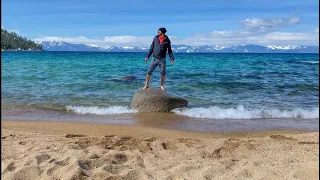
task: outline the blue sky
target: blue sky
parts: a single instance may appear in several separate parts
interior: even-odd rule
[[[121,45],[146,46],[150,44],[159,27],[166,26],[170,38],[173,44],[206,45],[258,44],[265,45],[317,45],[319,41],[319,0],[215,0],[186,0],[182,1],[166,0],[159,1],[141,0],[118,0],[114,1],[98,0],[87,1],[77,0],[46,0],[42,1],[34,0],[2,0],[2,27],[11,31],[15,31],[20,35],[38,41],[44,40],[101,45]]]

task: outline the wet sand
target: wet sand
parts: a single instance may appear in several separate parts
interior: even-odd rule
[[[180,130],[196,132],[217,132],[221,133],[261,131],[270,130],[298,130],[319,131],[319,119],[305,119],[301,120],[293,119],[219,119],[211,119],[195,118],[186,116],[178,115],[174,113],[131,113],[121,114],[103,115],[81,114],[64,111],[43,110],[34,108],[27,109],[23,108],[19,109],[15,108],[2,109],[2,118],[8,120],[34,121],[75,122],[89,122],[109,124],[117,124],[141,126],[156,128],[161,128],[175,130]]]
[[[1,154],[2,166],[1,170],[3,179],[132,179],[309,179],[319,179],[319,132],[288,130],[278,130],[258,131],[231,133],[193,132],[160,128],[156,126],[151,127],[143,123],[145,125],[116,125],[101,123],[69,122],[46,122],[2,120],[2,141]]]

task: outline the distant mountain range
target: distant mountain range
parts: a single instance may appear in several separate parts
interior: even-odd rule
[[[274,45],[265,46],[250,44],[246,45],[222,46],[215,45],[217,46],[199,46],[177,45],[172,45],[173,52],[190,53],[319,53],[319,46],[294,46],[290,45],[286,46],[272,46]],[[143,48],[128,46],[119,47],[115,46],[103,46],[80,44],[73,44],[65,42],[59,41],[61,42],[53,41],[43,41],[37,43],[42,45],[43,50],[52,51],[91,51],[114,52],[147,52],[150,47],[143,47]]]

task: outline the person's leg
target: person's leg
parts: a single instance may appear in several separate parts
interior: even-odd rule
[[[160,62],[159,63],[160,68],[161,80],[160,89],[164,91],[164,89],[165,91],[164,86],[166,71],[166,58],[161,58]]]
[[[160,89],[164,91],[166,89],[164,89],[165,75],[161,75],[161,84]]]
[[[145,84],[143,88],[144,90],[148,88],[149,87],[149,83],[151,75],[147,74],[146,76],[146,80]]]
[[[152,73],[157,66],[158,66],[158,62],[157,59],[153,58],[151,62],[148,70],[146,76],[146,80],[145,84],[143,88],[144,90],[148,88],[149,86],[149,84]]]

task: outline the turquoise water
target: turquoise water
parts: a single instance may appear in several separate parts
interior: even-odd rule
[[[302,119],[319,119],[319,54],[175,54],[176,61],[173,66],[167,59],[167,78],[164,86],[169,93],[185,98],[189,101],[189,107],[185,109],[179,109],[173,110],[174,113],[196,118],[219,119],[285,118]],[[130,108],[131,98],[136,90],[144,85],[145,76],[149,63],[144,62],[145,53],[116,53],[94,52],[2,52],[2,100],[2,109],[17,107],[33,107],[61,111],[73,112],[81,114],[96,114],[100,115],[130,113],[136,113]],[[150,87],[160,87],[160,73],[158,68],[154,71],[151,81]],[[124,76],[134,76],[138,79],[129,81],[120,79]]]

